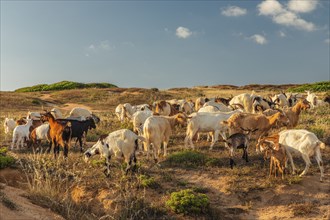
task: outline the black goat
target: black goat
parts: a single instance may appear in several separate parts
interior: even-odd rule
[[[84,135],[87,136],[87,133],[89,129],[94,129],[96,128],[95,121],[94,119],[90,117],[83,121],[81,121],[70,119],[57,119],[57,121],[63,124],[68,123],[66,122],[71,122],[71,126],[72,132],[71,138],[77,138],[77,141],[79,141],[80,147],[80,151],[83,152],[82,141],[82,139]]]
[[[246,160],[247,163],[248,161],[248,148],[249,136],[241,133],[237,133],[230,136],[230,137],[225,140],[224,141],[228,144],[230,152],[230,165],[232,169],[234,164],[235,166],[235,163],[233,159],[234,150],[239,149],[243,149],[243,154],[242,158]]]

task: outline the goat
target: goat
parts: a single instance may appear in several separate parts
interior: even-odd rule
[[[143,127],[143,133],[145,140],[144,146],[144,150],[147,151],[147,157],[149,160],[150,148],[150,144],[152,144],[154,149],[154,158],[156,162],[157,162],[160,151],[161,143],[163,143],[164,151],[164,157],[168,156],[167,155],[167,147],[169,140],[170,136],[175,125],[179,124],[184,125],[186,124],[187,118],[184,114],[180,113],[173,116],[151,116],[148,118],[146,120]]]
[[[235,163],[233,159],[234,154],[234,150],[239,149],[243,149],[243,154],[242,158],[245,159],[246,162],[248,162],[248,147],[249,139],[248,135],[241,133],[237,133],[230,136],[226,139],[224,139],[224,142],[229,146],[230,158],[230,165],[232,169],[234,164],[235,166]]]
[[[191,102],[184,101],[180,104],[179,105],[179,111],[183,112],[189,115],[190,114],[194,112],[194,110],[193,103]]]
[[[279,133],[279,143],[288,149],[287,152],[289,158],[292,166],[293,172],[294,174],[296,169],[292,159],[292,156],[290,152],[300,152],[302,157],[304,160],[306,165],[304,171],[298,176],[302,176],[306,174],[311,164],[309,157],[314,155],[319,167],[321,175],[320,180],[322,182],[324,175],[324,171],[322,158],[320,149],[325,149],[325,144],[319,140],[315,134],[306,130],[300,129],[302,130],[293,129],[289,130],[285,130]]]
[[[287,97],[285,93],[279,93],[281,94],[274,95],[271,99],[277,106],[278,107],[282,107],[282,108],[286,106],[289,106],[289,100],[288,102]]]
[[[54,108],[50,111],[56,120],[57,119],[63,118],[63,115],[61,111],[57,108]]]
[[[71,123],[71,127],[72,131],[71,138],[77,138],[77,141],[79,141],[80,149],[81,152],[83,152],[82,141],[83,136],[87,137],[88,130],[94,129],[96,128],[95,121],[90,117],[88,117],[85,121],[81,121],[68,119],[57,119],[56,121],[60,122],[63,124],[65,124],[69,122]]]
[[[240,105],[244,107],[245,112],[249,112],[249,113],[253,112],[252,106],[253,102],[254,95],[252,94],[244,93],[233,97],[230,101],[229,103],[231,106],[239,104]]]
[[[14,130],[13,131],[13,136],[11,148],[13,151],[14,146],[16,145],[18,149],[19,141],[21,144],[22,149],[24,144],[23,144],[25,139],[28,140],[29,140],[29,129],[32,124],[32,119],[27,119],[27,123],[24,125],[20,125],[16,126]]]
[[[166,116],[170,116],[172,112],[174,109],[171,105],[171,104],[165,101],[158,101],[160,102],[156,102],[154,112],[160,115]]]
[[[278,169],[282,176],[282,179],[284,179],[284,172],[287,161],[287,155],[285,147],[280,144],[279,143],[279,134],[273,134],[273,135],[259,139],[257,145],[261,152],[265,152],[265,154],[264,158],[266,159],[268,154],[269,156],[270,154],[270,166],[269,177],[271,177],[273,171],[274,171],[274,175],[276,178],[276,170]]]
[[[106,136],[101,136],[97,142],[90,148],[84,153],[84,158],[86,163],[90,157],[96,154],[100,154],[100,156],[106,159],[106,169],[104,172],[108,177],[110,174],[110,164],[109,162],[112,156],[119,159],[119,158],[124,157],[124,159],[127,164],[126,171],[126,175],[133,164],[132,163],[136,164],[136,157],[135,153],[137,149],[138,145],[138,140],[144,141],[143,137],[137,135],[131,131],[127,129],[122,129],[113,132]]]
[[[41,115],[41,121],[43,122],[47,121],[49,122],[50,130],[50,136],[51,138],[54,151],[54,157],[56,160],[56,156],[59,154],[60,146],[64,149],[63,153],[65,158],[67,158],[68,154],[68,149],[70,145],[72,131],[71,126],[71,122],[67,122],[66,124],[63,124],[55,120],[54,116],[49,112],[47,112]]]
[[[277,125],[282,126],[282,125],[286,126],[289,122],[289,120],[283,113],[279,112],[271,116],[267,116],[260,114],[241,113],[237,113],[231,116],[227,121],[223,121],[222,123],[226,125],[230,128],[230,133],[241,133],[244,131],[257,131],[253,134],[256,136],[256,140],[266,134],[269,130]]]
[[[187,128],[185,140],[185,147],[188,148],[188,142],[193,149],[195,148],[192,141],[193,137],[195,136],[197,132],[213,132],[211,146],[210,144],[210,149],[213,149],[213,147],[218,140],[218,137],[220,133],[224,140],[226,137],[225,132],[226,132],[228,128],[220,123],[225,120],[226,120],[232,115],[235,113],[239,112],[239,110],[236,110],[231,112],[227,112],[209,113],[210,112],[194,113],[193,117],[189,116],[190,119],[188,123]]]
[[[307,94],[306,100],[309,102],[312,109],[316,107],[317,103],[317,96],[313,93],[309,92],[311,91],[307,91],[306,90]]]
[[[49,124],[43,124],[38,127],[34,129],[33,130],[30,134],[30,138],[34,147],[37,145],[39,145],[42,140],[45,140],[49,142],[49,146],[47,150],[48,154],[50,152],[52,143],[51,141],[50,132]]]
[[[290,122],[288,125],[288,128],[293,128],[298,124],[299,116],[301,112],[301,110],[306,110],[310,108],[310,105],[308,101],[304,99],[305,100],[301,100],[292,107],[288,108],[289,109],[284,109],[284,112],[285,114],[288,118]]]
[[[229,112],[233,110],[233,109],[226,106],[225,104],[212,101],[210,101],[206,102],[203,106],[204,107],[208,106],[212,106],[218,109],[218,111],[223,112]]]
[[[29,110],[26,118],[28,119],[39,120],[41,116],[41,113],[37,112],[31,112]]]
[[[4,125],[4,130],[5,134],[7,134],[11,132],[15,129],[16,125],[16,123],[14,119],[9,118],[5,118]]]
[[[209,100],[208,98],[200,97],[196,99],[195,104],[195,111],[198,112],[198,111],[205,103],[209,101]]]
[[[70,118],[81,118],[85,119],[89,117],[93,118],[96,124],[100,122],[100,118],[87,109],[78,107],[73,108],[70,112],[69,115]]]
[[[137,112],[133,114],[133,120],[132,118],[133,126],[133,131],[137,133],[138,135],[142,135],[143,131],[143,126],[145,122],[148,117],[152,116],[153,112],[151,111],[137,111]]]

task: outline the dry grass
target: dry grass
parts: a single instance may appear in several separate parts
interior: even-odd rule
[[[72,148],[69,152],[69,160],[61,159],[54,161],[52,154],[34,154],[29,150],[15,152],[16,158],[20,159],[20,165],[28,179],[29,198],[37,204],[47,207],[60,214],[67,219],[188,219],[192,217],[173,213],[165,207],[165,203],[173,192],[186,189],[194,189],[198,192],[205,193],[210,199],[210,211],[202,217],[210,220],[219,215],[229,219],[237,215],[245,214],[247,209],[252,212],[260,205],[262,193],[271,191],[278,187],[302,186],[304,178],[288,175],[283,179],[268,178],[268,162],[262,163],[261,156],[255,153],[254,143],[252,143],[249,152],[250,162],[246,163],[241,157],[242,151],[238,151],[235,161],[237,166],[230,170],[228,154],[221,142],[217,143],[212,153],[208,149],[209,143],[202,141],[196,144],[197,151],[183,151],[183,141],[185,134],[185,128],[176,128],[169,144],[169,158],[161,158],[160,165],[156,165],[151,161],[147,161],[143,155],[138,155],[138,168],[136,172],[123,175],[123,165],[115,160],[111,160],[111,178],[106,178],[102,172],[104,168],[99,158],[94,157],[95,162],[85,163],[77,149]],[[227,97],[244,92],[251,92],[247,90],[220,90],[216,88],[204,88],[198,87],[166,90],[162,91],[135,88],[127,89],[118,88],[62,91],[48,93],[49,98],[61,107],[68,103],[82,104],[92,108],[101,119],[96,129],[89,132],[87,140],[94,143],[101,134],[107,134],[120,128],[132,128],[130,122],[122,125],[115,119],[114,110],[119,103],[129,102],[133,104],[150,103],[156,100],[165,99],[195,98],[199,96],[212,97],[216,96]],[[34,105],[32,100],[43,98],[43,93],[33,93],[34,98],[29,98],[31,94],[20,94],[0,92],[1,98],[1,111],[0,124],[7,115],[16,118],[26,115],[27,110],[41,110],[41,106]],[[302,113],[298,127],[311,130],[322,140],[326,141],[330,134],[330,110],[326,108],[319,108]],[[309,203],[305,200],[307,208],[293,203],[290,207],[295,216],[307,216],[314,213],[308,209]],[[322,153],[326,172],[330,169],[330,150],[328,146]],[[10,146],[10,137],[5,138],[2,125],[0,129],[1,146]],[[309,175],[318,176],[319,170],[313,159]],[[304,163],[301,158],[296,157],[295,162],[300,171],[304,168]],[[268,95],[275,91],[262,91],[257,94]]]

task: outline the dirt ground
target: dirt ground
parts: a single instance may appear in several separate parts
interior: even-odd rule
[[[25,181],[22,173],[14,169],[7,168],[0,170],[0,180],[2,197],[8,201],[14,203],[14,208],[11,206],[8,207],[4,205],[4,202],[0,203],[0,220],[38,220],[42,219],[46,220],[63,220],[64,218],[57,214],[46,208],[41,207],[32,203],[27,197],[26,199],[27,192],[21,188]]]

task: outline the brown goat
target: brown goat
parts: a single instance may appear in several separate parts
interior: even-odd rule
[[[299,118],[299,116],[301,112],[301,110],[306,110],[310,108],[310,106],[309,102],[305,99],[301,100],[292,107],[289,108],[284,110],[284,112],[288,118],[290,122],[289,121],[288,128],[293,128],[297,126]]]
[[[266,116],[261,114],[241,113],[237,113],[231,116],[227,121],[223,121],[222,123],[226,125],[230,128],[230,132],[231,134],[238,133],[242,133],[245,131],[255,131],[254,134],[256,139],[263,136],[264,135],[266,135],[269,130],[277,125],[285,125],[289,122],[287,117],[283,114],[280,112],[277,113],[271,116]]]
[[[270,178],[273,172],[275,177],[276,177],[277,173],[277,168],[282,175],[282,179],[284,179],[284,172],[286,163],[288,158],[287,157],[286,151],[284,147],[280,144],[279,143],[279,134],[275,134],[270,136],[259,139],[258,142],[257,146],[263,151],[265,151],[265,158],[266,160],[268,153],[270,156],[270,167],[269,176]]]
[[[54,156],[56,160],[56,155],[60,154],[59,153],[59,146],[63,147],[64,149],[63,153],[65,158],[68,156],[68,148],[70,144],[71,140],[71,132],[72,134],[71,126],[71,122],[67,122],[66,124],[63,124],[55,120],[54,116],[49,112],[45,112],[47,113],[41,115],[41,121],[43,122],[48,121],[50,126],[50,135],[52,142],[53,147],[54,145]]]

